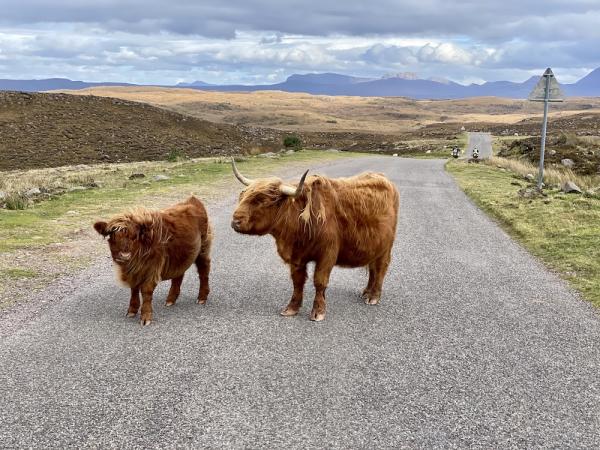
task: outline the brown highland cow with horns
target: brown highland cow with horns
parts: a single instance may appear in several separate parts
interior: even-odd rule
[[[127,317],[135,317],[140,306],[140,291],[143,299],[141,310],[141,325],[149,325],[153,319],[152,304],[153,291],[160,280],[171,280],[171,285],[166,302],[166,307],[175,304],[186,271],[194,262],[197,267],[200,280],[198,303],[203,304],[207,301],[209,290],[210,250],[212,235],[206,210],[200,200],[193,196],[186,201],[159,211],[152,211],[140,208],[131,212],[118,215],[107,222],[99,221],[94,224],[96,231],[103,236],[107,236],[112,258],[116,264],[120,280],[131,288],[131,297]]]
[[[248,187],[240,194],[238,206],[233,215],[232,228],[239,233],[254,235],[270,234],[275,238],[278,254],[289,265],[294,288],[291,300],[281,313],[284,317],[297,315],[302,303],[304,285],[307,277],[306,264],[315,261],[314,283],[316,291],[310,319],[318,322],[325,318],[325,292],[333,266],[352,267],[368,266],[369,280],[362,294],[366,304],[376,305],[380,299],[383,280],[390,262],[391,252],[395,237],[399,204],[399,195],[395,187],[383,174],[365,173],[354,177],[333,179],[321,176],[307,176],[307,170],[296,187],[291,187],[277,178],[251,180],[241,175],[232,159],[233,171],[238,180]]]

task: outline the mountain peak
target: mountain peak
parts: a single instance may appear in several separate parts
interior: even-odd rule
[[[305,74],[292,74],[287,78],[286,82],[293,83],[297,82],[322,85],[341,84],[352,84],[370,80],[367,78],[363,78],[357,77],[334,73],[307,73]]]
[[[385,79],[396,78],[400,79],[409,80],[415,80],[419,79],[417,73],[415,72],[400,72],[396,73],[389,73],[385,74],[380,78]]]
[[[181,82],[176,84],[177,87],[193,87],[206,86],[210,86],[210,84],[199,80],[197,80],[190,83],[185,82]]]

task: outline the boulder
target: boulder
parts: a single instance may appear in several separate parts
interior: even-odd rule
[[[264,153],[257,155],[257,157],[264,158],[277,158],[280,156],[275,153],[271,152],[267,152],[265,153]]]
[[[527,188],[523,188],[518,191],[518,195],[523,198],[534,199],[532,198],[546,197],[546,194],[542,191],[534,187],[525,187]]]
[[[153,178],[154,181],[165,181],[170,179],[171,178],[165,175],[159,174],[157,176],[156,174]]]
[[[145,174],[141,173],[132,173],[129,177],[129,179],[135,179],[144,178],[145,176]]]
[[[395,153],[391,156],[397,157],[398,155],[398,153]]]
[[[82,186],[74,186],[67,189],[67,192],[72,192],[83,191],[87,189],[86,187]]]
[[[26,197],[30,197],[41,194],[41,192],[39,188],[35,187],[36,188],[31,188],[25,191],[24,194]]]
[[[562,191],[566,193],[577,193],[581,194],[582,192],[580,188],[573,182],[569,180],[564,183],[562,187]]]
[[[524,178],[529,181],[535,181],[535,176],[532,174],[529,173],[525,175]]]
[[[572,168],[574,166],[574,162],[572,159],[566,158],[564,159],[562,159],[561,162],[562,165],[568,168]]]

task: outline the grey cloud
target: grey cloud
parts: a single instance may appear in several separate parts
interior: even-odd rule
[[[382,0],[367,2],[360,0],[310,0],[306,1],[292,0],[283,2],[279,0],[204,0],[200,2],[190,2],[186,0],[139,0],[123,2],[112,0],[98,0],[92,3],[67,0],[23,0],[12,7],[4,8],[1,20],[7,24],[20,25],[44,22],[67,23],[92,23],[111,29],[140,33],[153,33],[164,31],[230,39],[240,30],[266,31],[321,36],[338,34],[353,35],[381,35],[386,34],[450,36],[467,35],[477,39],[510,40],[516,37],[527,37],[575,34],[578,38],[589,39],[598,38],[597,18],[600,11],[600,4],[595,0],[524,0],[519,2],[497,1],[465,1],[449,2],[442,0],[416,1],[408,0]],[[560,18],[568,14],[568,23]]]
[[[416,63],[417,61],[414,51],[407,47],[387,46],[380,44],[376,44],[365,51],[362,57],[365,61],[383,65],[392,63],[398,63],[404,65],[408,65]]]

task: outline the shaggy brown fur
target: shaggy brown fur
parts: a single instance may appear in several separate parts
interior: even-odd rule
[[[142,208],[115,216],[107,222],[101,221],[94,223],[94,229],[103,236],[107,237],[112,257],[117,265],[120,280],[131,288],[131,297],[127,317],[135,317],[140,306],[139,292],[142,292],[141,325],[148,325],[152,320],[152,296],[157,283],[162,280],[172,280],[170,289],[166,302],[167,307],[173,305],[176,301],[185,272],[194,262],[197,267],[200,280],[198,303],[205,304],[209,291],[210,251],[212,235],[206,210],[200,200],[192,196],[188,200],[160,211],[152,211]]]
[[[316,262],[314,277],[316,292],[310,320],[323,320],[325,316],[325,292],[333,266],[354,267],[368,266],[369,280],[363,294],[366,304],[377,304],[380,298],[383,280],[389,264],[396,231],[399,202],[399,195],[395,187],[383,174],[365,173],[354,177],[333,179],[320,176],[311,176],[306,179],[302,193],[296,198],[281,193],[282,180],[275,178],[254,181],[240,195],[239,204],[233,215],[232,226],[237,232],[254,235],[271,234],[275,239],[279,255],[290,267],[294,290],[291,300],[281,314],[285,316],[296,315],[302,303],[304,285],[307,277],[306,266],[308,262]]]

